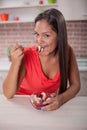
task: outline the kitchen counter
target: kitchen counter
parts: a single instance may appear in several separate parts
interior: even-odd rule
[[[0,95],[0,129],[3,130],[40,130],[87,130],[87,97],[85,96],[77,96],[66,103],[58,109],[54,111],[44,111],[44,112],[40,110],[35,109],[30,102],[29,97],[30,96],[24,95],[15,95],[15,97],[11,99],[7,99],[2,95]]]

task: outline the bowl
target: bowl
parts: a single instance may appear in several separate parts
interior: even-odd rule
[[[49,93],[41,92],[43,93],[35,94],[30,95],[30,101],[32,104],[36,109],[40,109],[45,106],[49,104],[46,103],[47,100],[51,100],[49,99],[56,96],[56,93]]]

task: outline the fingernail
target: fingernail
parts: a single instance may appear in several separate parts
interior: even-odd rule
[[[42,106],[41,111],[45,111],[45,108],[43,107]]]
[[[42,105],[45,105],[47,103],[44,101],[43,100]]]

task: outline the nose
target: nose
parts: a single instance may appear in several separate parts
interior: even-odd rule
[[[40,35],[37,39],[37,40],[40,45],[43,41],[42,35],[41,37]]]

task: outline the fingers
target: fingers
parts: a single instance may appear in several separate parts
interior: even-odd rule
[[[24,49],[22,46],[17,43],[16,44],[11,50],[11,54],[12,53],[17,50],[20,49],[23,51]]]
[[[21,46],[17,44],[11,49],[11,54],[12,56],[15,52],[15,54],[19,54],[19,55],[23,53],[24,48]]]
[[[23,52],[24,48],[23,47],[17,44],[11,49],[10,53],[11,57],[11,61],[14,63],[21,63],[22,60],[24,56],[24,50]]]
[[[54,101],[55,102],[50,103],[50,104],[45,106],[44,110],[46,111],[50,111],[55,110],[59,108],[58,103]]]
[[[47,111],[54,110],[58,108],[58,102],[57,102],[54,100],[49,100],[49,104],[45,106],[44,110],[45,109]]]
[[[60,106],[60,99],[59,101],[58,96],[57,96],[53,98],[48,98],[45,103],[49,105],[47,105],[41,108],[41,110],[45,111],[49,111],[58,109]]]
[[[54,100],[54,99],[49,97],[43,102],[44,106],[45,104],[49,104],[53,102]]]

